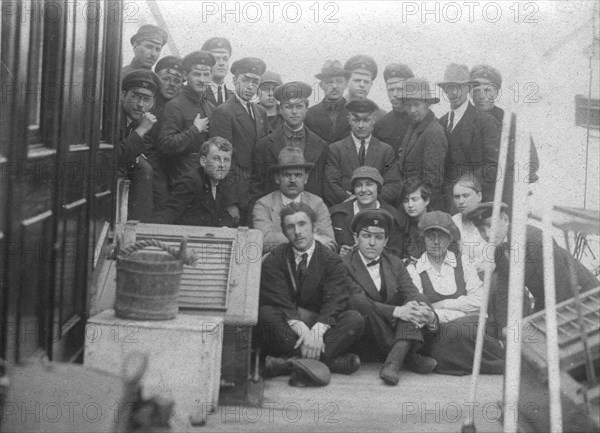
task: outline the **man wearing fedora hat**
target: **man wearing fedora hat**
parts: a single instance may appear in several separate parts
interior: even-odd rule
[[[495,186],[500,138],[500,129],[498,124],[490,114],[479,112],[468,100],[469,92],[471,88],[480,84],[470,79],[469,68],[465,65],[450,63],[446,69],[443,82],[437,83],[443,90],[450,103],[451,111],[440,118],[440,124],[445,128],[448,145],[448,154],[446,160],[443,191],[446,204],[444,208],[449,210],[451,206],[451,186],[463,173],[473,173],[483,180],[482,187],[483,200],[492,200]]]
[[[380,140],[390,145],[394,150],[394,154],[397,155],[402,143],[404,137],[411,123],[411,119],[405,111],[403,102],[401,97],[403,82],[408,79],[415,76],[409,66],[405,64],[393,63],[386,66],[383,74],[386,85],[388,97],[392,106],[392,110],[376,122],[374,126],[373,135]]]
[[[329,211],[322,198],[303,190],[308,179],[308,173],[314,167],[314,163],[307,163],[301,150],[294,147],[285,147],[279,153],[277,165],[273,167],[275,174],[275,181],[279,188],[256,201],[252,214],[253,227],[262,231],[264,235],[263,242],[263,252],[269,252],[277,246],[288,242],[280,224],[280,213],[282,208],[289,203],[305,203],[313,209],[316,215],[315,230],[315,239],[325,246],[335,251],[336,247]]]
[[[345,62],[344,69],[349,72],[348,85],[348,102],[368,98],[373,82],[377,76],[378,72],[378,68],[376,62],[370,55],[360,54],[352,57]],[[376,122],[386,114],[384,110],[377,108],[374,113],[374,118]]]
[[[144,69],[151,70],[158,59],[162,49],[166,43],[168,38],[167,32],[161,28],[154,25],[147,24],[141,26],[138,30],[136,34],[132,36],[130,40],[134,53],[134,57],[129,65],[123,67],[121,73],[122,77],[137,69]]]
[[[274,96],[275,89],[279,86],[283,84],[280,74],[267,70],[262,76],[258,91],[259,104],[266,110],[269,125],[268,132],[270,134],[279,128],[284,122],[283,116],[281,114],[279,106]]]
[[[403,89],[401,96],[405,109],[412,122],[405,136],[398,155],[398,165],[404,180],[412,176],[417,176],[430,185],[432,189],[430,204],[433,209],[441,209],[445,207],[442,198],[442,188],[444,177],[445,160],[447,151],[447,141],[443,127],[439,124],[429,105],[438,103],[439,99],[431,91],[429,82],[421,78],[409,78],[403,84]]]
[[[324,181],[324,170],[327,158],[328,144],[304,126],[304,121],[309,103],[308,99],[312,93],[312,89],[308,84],[301,82],[290,82],[275,88],[274,97],[278,102],[285,123],[274,132],[262,138],[258,143],[254,153],[253,164],[253,173],[250,190],[252,198],[256,199],[277,189],[277,185],[274,179],[273,167],[277,165],[278,157],[282,149],[286,147],[295,147],[301,150],[307,162],[314,164],[313,168],[309,171],[305,190],[320,197],[322,196],[322,185]]]
[[[350,74],[344,69],[338,60],[327,60],[319,73],[314,76],[319,80],[319,87],[324,93],[324,97],[322,101],[308,109],[306,120],[306,126],[329,144],[340,140],[347,136],[350,132],[350,127],[345,109],[346,100],[343,95],[347,85],[347,80]]]
[[[346,108],[352,133],[342,140],[331,144],[329,148],[328,158],[325,172],[324,197],[331,206],[346,201],[354,200],[355,196],[351,190],[351,180],[354,170],[362,166],[370,166],[376,168],[384,179],[381,198],[390,204],[395,205],[399,196],[399,189],[401,180],[392,147],[372,136],[373,126],[375,122],[374,114],[378,107],[374,102],[368,99],[348,101]]]
[[[231,43],[225,37],[212,37],[205,41],[200,50],[210,52],[213,56],[215,60],[215,64],[212,68],[211,73],[211,80],[206,91],[207,99],[216,107],[220,105],[234,95],[233,86],[227,87],[225,81],[229,68],[229,63],[232,51]]]

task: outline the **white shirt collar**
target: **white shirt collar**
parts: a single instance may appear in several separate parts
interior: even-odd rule
[[[316,245],[316,241],[314,239],[313,242],[310,248],[306,251],[302,252],[298,251],[294,246],[293,248],[295,261],[296,265],[301,262],[302,258],[302,254],[307,253],[307,268],[309,264],[314,253]]]
[[[360,250],[358,250],[359,255],[361,259],[365,266],[366,267],[368,263],[372,262],[374,260],[379,260],[381,256],[380,255],[373,259],[368,259],[364,256]],[[375,265],[371,267],[376,268],[380,265],[379,264]]]
[[[415,265],[415,268],[418,274],[422,273],[422,272],[434,269],[432,265],[426,251],[418,260]],[[452,251],[448,250],[445,257],[442,267],[447,266],[454,268],[456,268],[457,264],[457,260],[455,255]]]
[[[355,200],[353,203],[353,214],[356,215],[362,209],[359,209],[358,204],[358,200]],[[375,206],[376,210],[380,208],[380,203],[377,199]]]
[[[358,152],[359,148],[360,150],[361,143],[361,139],[358,138],[352,133],[351,132],[351,136],[354,142]],[[367,150],[372,136],[372,134],[363,140],[365,140],[365,150]]]
[[[304,192],[301,192],[296,198],[292,199],[286,196],[282,193],[281,194],[282,199],[283,203],[284,206],[289,204],[292,203],[301,203]]]
[[[467,99],[463,104],[454,110],[450,111],[454,111],[453,128],[454,129],[464,115],[467,109],[469,104],[469,100]],[[450,116],[449,115],[448,120],[449,121],[450,120]]]

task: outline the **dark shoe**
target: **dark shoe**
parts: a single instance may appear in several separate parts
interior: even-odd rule
[[[408,356],[405,363],[405,367],[414,372],[421,374],[430,374],[434,370],[437,365],[437,361],[433,358],[415,353],[409,356]]]
[[[292,371],[292,359],[288,358],[276,357],[270,356],[266,356],[265,360],[264,377],[275,377],[285,375],[289,375]]]
[[[380,371],[380,378],[384,380],[387,383],[393,385],[397,385],[400,377],[400,370],[405,358],[409,352],[413,343],[407,340],[399,340],[395,342],[387,356],[385,362]]]
[[[344,374],[348,375],[353,373],[359,370],[361,365],[360,359],[358,355],[351,353],[347,353],[347,354],[339,356],[326,363],[332,373]]]
[[[386,362],[382,367],[380,371],[380,378],[388,384],[393,385],[397,385],[399,381],[400,377],[400,369],[396,363],[390,362]]]

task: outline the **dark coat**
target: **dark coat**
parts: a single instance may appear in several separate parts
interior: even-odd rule
[[[205,93],[208,101],[216,107],[217,107],[222,104],[218,104],[217,99],[214,93],[213,92],[212,87],[207,87]],[[223,101],[223,103],[227,100],[234,95],[234,91],[227,87],[227,85],[223,84],[225,86],[226,96],[225,101]]]
[[[442,187],[444,176],[444,168],[447,149],[447,142],[444,130],[431,110],[422,121],[410,125],[406,134],[398,156],[398,164],[401,174],[404,179],[414,174],[430,184],[432,188],[431,205],[434,210],[444,210],[442,199]]]
[[[347,101],[342,97],[335,105],[335,109],[338,113],[335,127],[331,122],[328,115],[328,111],[324,100],[308,109],[305,121],[306,126],[329,144],[343,139],[351,133],[350,125],[347,118],[348,114],[344,107]]]
[[[354,214],[354,204],[355,200],[347,202],[341,203],[332,207],[330,211],[333,228],[338,249],[343,245],[347,245],[351,246],[355,244],[353,234],[350,227]],[[401,258],[403,257],[403,249],[404,237],[407,229],[408,219],[404,214],[384,201],[380,199],[380,207],[390,213],[394,220],[394,224],[390,233],[386,249],[393,254]]]
[[[323,193],[328,203],[334,205],[342,202],[350,196],[347,191],[352,191],[351,178],[355,169],[359,167],[358,153],[353,139],[350,135],[344,139],[330,145],[325,173],[325,181]],[[381,193],[380,198],[388,203],[395,204],[399,198],[401,178],[396,164],[393,149],[387,144],[372,136],[365,157],[365,165],[377,168],[383,177],[384,183]]]
[[[288,267],[288,263],[295,275],[295,265],[293,248],[291,244],[280,245],[263,260],[260,288],[260,305],[276,307],[282,311],[285,316],[285,320],[300,320],[298,307],[317,313],[317,322],[331,325],[335,324],[337,316],[345,310],[348,297],[346,272],[340,256],[315,240],[316,244],[314,253],[309,264],[303,284],[296,294]]]
[[[251,103],[256,122],[253,122],[249,114],[239,101],[237,96],[233,96],[214,110],[210,118],[210,137],[220,136],[230,141],[233,146],[233,159],[231,171],[236,183],[238,196],[238,205],[244,209],[248,207],[250,181],[252,173],[252,160],[255,147],[259,140],[268,133],[268,122],[265,109],[257,104]]]
[[[390,145],[394,150],[394,155],[398,155],[400,149],[404,138],[412,122],[406,111],[399,112],[392,110],[376,122],[374,126],[373,135],[380,140]]]
[[[210,180],[202,167],[191,169],[178,179],[173,186],[169,197],[163,209],[156,213],[153,222],[163,224],[193,225],[198,226],[233,227],[233,221],[231,217],[226,211],[227,204],[223,192],[223,185],[227,178],[217,186],[216,199],[212,195]]]
[[[363,295],[372,300],[384,316],[391,322],[393,318],[393,311],[396,306],[401,306],[413,300],[420,302],[424,302],[429,304],[426,297],[418,291],[404,265],[400,259],[389,252],[383,251],[381,255],[381,265],[382,278],[385,282],[387,293],[387,300],[382,298],[366,268],[360,257],[358,248],[343,258],[343,262],[350,277],[350,288],[349,290],[352,295]]]
[[[120,139],[118,147],[118,153],[119,167],[121,172],[126,169],[128,164],[134,164],[137,157],[148,151],[152,148],[152,142],[150,138],[151,132],[147,133],[143,138],[134,130],[139,126],[139,121],[133,121],[127,126],[127,113],[121,108]],[[153,129],[157,126],[155,125]]]
[[[165,105],[158,123],[158,140],[157,147],[161,154],[165,156],[164,167],[170,183],[174,182],[177,178],[191,169],[199,167],[199,153],[202,145],[208,138],[208,133],[199,131],[194,125],[194,120],[199,113],[202,118],[209,117],[215,107],[207,101],[205,96],[200,95],[186,85],[179,94]]]
[[[258,143],[254,152],[253,159],[253,173],[250,188],[251,197],[255,200],[279,188],[274,179],[274,167],[278,162],[278,156],[280,152],[285,146],[286,141],[283,132],[283,126],[272,133],[262,138]],[[306,161],[316,165],[310,170],[308,180],[304,190],[312,193],[322,198],[322,185],[324,181],[324,171],[327,158],[328,147],[327,143],[310,130],[305,127],[306,141],[304,152],[304,157]]]

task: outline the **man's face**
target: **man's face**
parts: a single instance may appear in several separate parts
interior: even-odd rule
[[[283,223],[284,233],[287,238],[299,252],[303,252],[308,250],[312,245],[314,241],[314,227],[308,215],[304,212],[298,212],[291,215],[287,215],[284,219]]]
[[[158,59],[160,55],[162,49],[162,45],[156,42],[149,40],[143,40],[138,42],[134,42],[133,46],[134,56],[137,61],[144,67],[148,69],[151,69]]]
[[[233,81],[236,89],[237,94],[245,101],[249,101],[256,95],[260,82],[261,76],[256,74],[250,73],[244,74],[239,74],[235,76]]]
[[[303,123],[307,113],[308,108],[305,100],[294,99],[296,100],[285,101],[280,104],[281,113],[286,123],[290,128],[295,129],[299,128]]]
[[[212,68],[212,78],[218,83],[222,82],[227,73],[229,69],[229,64],[230,56],[229,52],[225,49],[215,49],[210,51],[215,59],[215,64]]]
[[[266,83],[261,83],[259,87],[258,94],[260,100],[259,104],[266,108],[271,108],[276,106],[277,102],[274,96],[274,91],[278,84],[268,82]]]
[[[164,98],[168,100],[172,99],[179,94],[183,86],[183,79],[181,75],[177,74],[173,74],[168,71],[168,69],[163,69],[157,73],[163,84],[162,88],[161,93]]]
[[[304,191],[304,187],[308,179],[308,175],[305,169],[299,168],[283,168],[275,177],[276,183],[277,183],[282,194],[291,199],[295,199],[300,194]]]
[[[342,98],[344,92],[347,86],[347,79],[343,76],[336,77],[331,77],[321,81],[319,85],[324,92],[325,96],[325,99],[332,101],[336,101]]]
[[[371,226],[361,229],[359,234],[353,234],[354,238],[359,250],[366,259],[372,260],[380,256],[387,243],[388,239],[383,228],[375,226]]]
[[[373,129],[374,125],[374,118],[373,113],[349,113],[348,117],[352,132],[357,138],[362,139],[369,137]]]
[[[148,112],[153,106],[155,101],[154,97],[155,93],[149,89],[141,87],[122,92],[122,107],[130,119],[139,121],[144,113]]]
[[[460,213],[464,215],[475,209],[482,199],[481,192],[478,192],[469,186],[458,183],[453,187],[453,197],[454,203]]]
[[[495,84],[493,84],[488,80],[481,80],[483,81],[481,85],[477,86],[472,89],[472,97],[474,105],[481,111],[487,111],[491,110],[494,106],[497,99],[498,99],[499,89]]]
[[[501,212],[498,227],[497,245],[503,243],[506,239],[508,234],[509,222],[508,216],[503,212]],[[491,241],[492,232],[491,228],[492,220],[491,216],[482,221],[477,227],[483,239],[487,242]]]
[[[428,114],[429,110],[429,104],[423,101],[411,99],[404,102],[404,108],[407,113],[413,122],[418,122],[422,120]]]
[[[354,71],[351,75],[349,79],[348,86],[348,91],[351,99],[365,99],[368,95],[372,86],[372,77],[370,73],[364,73]]]
[[[419,218],[424,214],[429,203],[429,199],[423,200],[420,189],[408,195],[403,201],[403,207],[408,216],[412,218]]]
[[[209,85],[211,81],[211,67],[204,65],[194,65],[188,73],[186,77],[188,86],[198,94],[205,92]]]
[[[370,179],[356,179],[354,182],[354,194],[356,195],[358,204],[362,208],[368,208],[376,203],[378,194],[378,184],[374,181]]]
[[[403,111],[404,109],[402,98],[402,84],[405,80],[401,78],[390,78],[386,83],[387,94],[392,106],[395,111]]]
[[[446,85],[445,85],[443,89],[450,103],[452,109],[455,109],[459,107],[467,100],[469,92],[470,86],[465,84],[451,83]]]
[[[230,171],[232,154],[232,151],[222,151],[216,145],[211,145],[209,152],[205,157],[204,155],[200,157],[200,163],[209,177],[215,181],[220,181],[224,179]]]
[[[446,255],[448,247],[451,241],[450,235],[443,231],[438,229],[427,229],[424,234],[425,245],[427,253],[432,257],[441,259]]]

